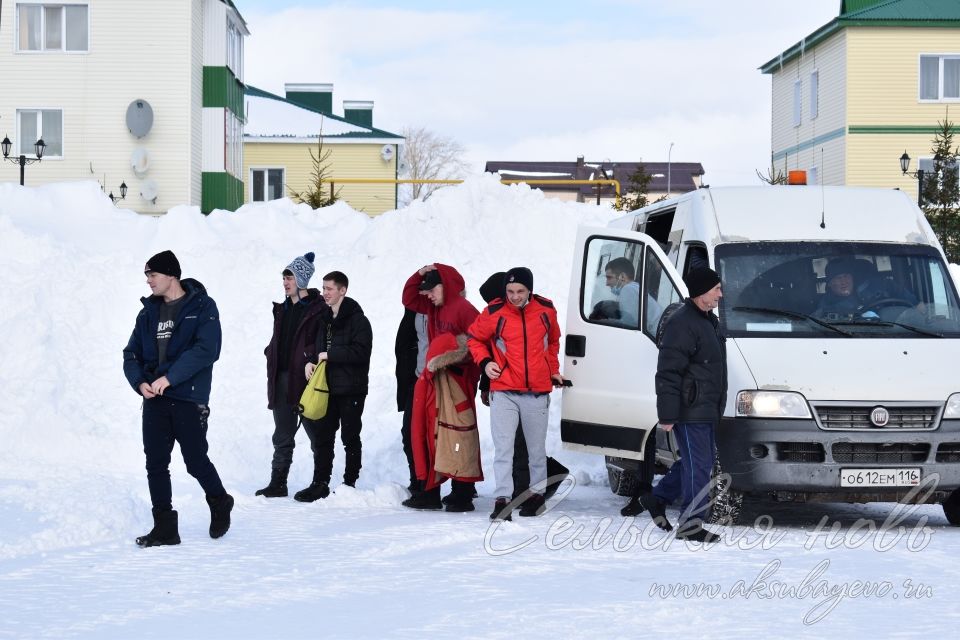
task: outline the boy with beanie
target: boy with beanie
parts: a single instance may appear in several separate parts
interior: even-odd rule
[[[307,383],[302,371],[311,358],[316,355],[316,341],[321,315],[326,307],[319,290],[307,288],[315,269],[313,252],[295,258],[282,272],[282,283],[285,297],[282,303],[273,303],[273,330],[271,339],[264,351],[267,361],[267,391],[268,407],[272,412],[275,427],[272,439],[274,450],[269,484],[254,493],[269,498],[288,496],[287,479],[292,462],[296,434],[302,422],[315,454],[317,431],[316,422],[301,417],[298,412],[299,402]]]
[[[474,360],[490,380],[490,420],[495,449],[496,502],[490,519],[511,520],[513,485],[513,461],[515,440],[518,424],[522,427],[528,451],[531,493],[520,508],[520,516],[535,516],[544,513],[544,494],[547,476],[545,446],[550,398],[553,387],[563,385],[563,378],[559,371],[559,346],[560,332],[556,311],[551,301],[533,293],[533,274],[527,267],[517,267],[507,271],[504,277],[503,297],[490,303],[470,327],[468,345]]]
[[[144,270],[152,295],[141,299],[144,308],[138,314],[132,334],[124,351],[124,373],[134,391],[142,396],[142,432],[154,526],[150,532],[136,539],[137,544],[144,547],[179,544],[178,515],[172,508],[172,491],[169,467],[173,442],[178,442],[187,470],[202,485],[211,514],[209,536],[219,538],[227,532],[234,500],[225,490],[217,471],[207,455],[208,447],[206,436],[213,363],[220,357],[221,331],[217,306],[201,283],[193,279],[180,280],[181,270],[176,256],[169,250],[156,254],[147,261]]]
[[[669,531],[672,527],[666,518],[665,507],[679,499],[681,511],[678,538],[701,542],[714,542],[720,538],[702,526],[710,517],[709,497],[706,490],[710,482],[716,452],[714,432],[725,407],[727,386],[725,338],[721,335],[717,318],[713,312],[722,297],[720,276],[708,267],[695,268],[683,277],[689,294],[684,303],[666,322],[661,340],[655,382],[659,426],[665,431],[674,431],[681,456],[652,491],[641,496],[640,501],[658,526]]]

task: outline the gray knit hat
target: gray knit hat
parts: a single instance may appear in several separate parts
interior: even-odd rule
[[[307,289],[309,281],[315,271],[315,267],[313,263],[315,256],[314,252],[309,252],[304,255],[296,257],[285,269],[283,273],[290,272],[295,278],[298,289]]]

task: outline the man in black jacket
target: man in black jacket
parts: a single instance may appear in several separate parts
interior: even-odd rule
[[[312,485],[295,494],[295,499],[302,502],[311,502],[328,496],[333,463],[336,432],[341,429],[341,438],[345,451],[344,485],[355,486],[361,467],[361,418],[368,387],[368,377],[372,347],[372,329],[359,304],[346,295],[349,282],[347,276],[338,270],[324,275],[322,294],[328,308],[320,316],[321,323],[317,335],[317,353],[305,367],[306,379],[311,377],[319,361],[327,361],[326,372],[330,396],[326,415],[317,422],[317,436],[315,440],[315,467]]]
[[[327,308],[318,289],[308,289],[309,281],[314,272],[314,253],[309,252],[294,259],[282,272],[285,300],[281,303],[273,303],[274,324],[271,340],[264,352],[267,358],[268,408],[272,411],[275,427],[272,439],[274,450],[270,483],[265,487],[256,491],[255,495],[269,498],[288,496],[287,477],[292,462],[296,434],[302,422],[315,453],[316,426],[314,421],[299,418],[298,412],[299,402],[307,383],[301,373],[310,359],[317,354],[316,343],[320,315]]]
[[[719,332],[718,320],[712,312],[718,305],[722,295],[719,275],[710,268],[696,268],[683,277],[690,294],[683,306],[670,317],[663,330],[655,382],[659,426],[665,431],[673,431],[680,450],[680,458],[652,491],[641,497],[641,502],[658,526],[668,530],[672,528],[666,518],[665,506],[681,498],[681,519],[677,537],[702,542],[713,542],[720,538],[702,526],[709,518],[709,496],[707,491],[715,458],[714,428],[718,424],[725,405],[727,386],[725,340]]]

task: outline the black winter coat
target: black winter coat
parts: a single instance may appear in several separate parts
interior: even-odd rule
[[[345,297],[340,304],[338,315],[334,318],[331,310],[328,306],[320,316],[320,324],[317,336],[316,349],[317,353],[327,352],[327,382],[331,395],[366,395],[368,391],[368,378],[372,348],[372,328],[360,305],[353,298]],[[315,356],[312,361],[318,361]]]
[[[285,313],[289,311],[290,305],[288,300],[273,304],[274,327],[271,340],[264,351],[267,361],[268,395],[268,409],[273,409],[276,404],[298,405],[307,383],[304,372],[307,363],[317,358],[316,345],[319,321],[319,316],[327,307],[318,289],[308,289],[307,305],[290,341],[290,351],[284,355],[279,353],[280,335]],[[279,361],[281,357],[287,358],[288,387],[282,397],[277,397],[276,382],[279,368]]]
[[[405,308],[403,317],[398,328],[395,344],[395,351],[396,361],[395,374],[397,382],[397,401],[398,411],[403,412],[408,398],[412,393],[417,380],[416,369],[419,350],[418,337],[416,327],[416,319],[417,313],[412,310]]]
[[[704,313],[689,299],[669,319],[665,325],[659,352],[657,371],[655,381],[659,422],[669,424],[697,422],[710,422],[716,425],[723,413],[726,399],[727,379],[725,338],[720,334],[718,320],[712,312]]]

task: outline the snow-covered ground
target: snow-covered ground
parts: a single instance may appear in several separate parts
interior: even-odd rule
[[[535,290],[555,300],[564,318],[576,224],[608,221],[610,210],[550,200],[525,186],[504,187],[490,175],[438,192],[428,201],[372,220],[342,204],[317,212],[285,200],[202,217],[195,208],[181,207],[157,220],[114,208],[92,181],[30,189],[0,183],[0,637],[205,637],[619,637],[683,633],[741,635],[754,631],[805,636],[913,636],[956,628],[960,615],[955,592],[960,583],[960,531],[949,527],[938,506],[918,507],[882,537],[871,532],[895,513],[889,505],[758,505],[748,519],[770,514],[776,524],[765,537],[756,528],[733,527],[726,542],[706,550],[689,548],[649,526],[647,518],[621,519],[600,458],[562,451],[559,441],[559,402],[553,402],[548,450],[573,470],[576,482],[545,516],[489,526],[491,481],[480,484],[476,513],[415,513],[402,507],[406,477],[394,394],[393,349],[402,283],[418,266],[435,261],[453,264],[465,275],[470,300],[481,307],[477,287],[494,271],[525,264],[535,272]],[[351,277],[350,294],[364,307],[375,329],[370,393],[364,416],[364,466],[357,489],[344,488],[314,505],[251,497],[269,478],[272,420],[266,408],[264,348],[271,330],[270,302],[282,298],[280,272],[293,257],[314,250],[318,275],[337,268]],[[237,503],[230,533],[215,542],[206,535],[209,514],[200,489],[174,455],[174,503],[180,514],[181,546],[139,550],[132,539],[151,527],[140,432],[139,401],[121,373],[121,352],[147,289],[141,272],[145,259],[163,248],[176,251],[186,276],[203,282],[220,307],[225,349],[214,370],[209,438],[212,459]],[[292,491],[308,484],[312,468],[306,436],[300,436],[290,481]],[[492,445],[482,428],[486,476],[492,478]],[[840,528],[833,536],[814,535],[822,516]],[[660,596],[660,585],[680,585],[698,592]],[[334,483],[343,469],[339,444]]]

